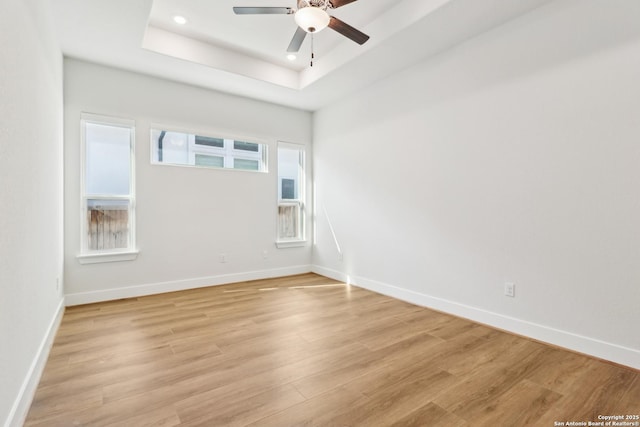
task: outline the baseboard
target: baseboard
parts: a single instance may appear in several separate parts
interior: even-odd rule
[[[311,272],[311,265],[300,265],[289,267],[272,269],[204,277],[139,285],[118,287],[96,291],[67,294],[65,297],[67,306],[71,306],[85,304],[164,293],[240,282],[244,281],[265,279],[307,273]]]
[[[63,317],[65,305],[64,297],[60,302],[53,318],[52,319],[28,371],[22,386],[6,421],[5,427],[9,427],[22,426],[25,421],[39,382],[43,372],[55,337]]]
[[[354,284],[349,275],[345,273],[317,265],[312,265],[310,270],[314,273],[336,280],[349,284]]]
[[[630,367],[636,369],[640,369],[640,350],[629,348],[527,321],[440,298],[435,297],[362,277],[348,275],[342,272],[320,266],[312,265],[312,272],[361,287],[382,294],[418,305],[451,314],[553,345]]]

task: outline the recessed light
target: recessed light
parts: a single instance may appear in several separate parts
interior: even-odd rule
[[[288,54],[287,57],[287,58],[289,61],[293,61],[297,58],[296,55],[292,54]]]
[[[187,19],[183,16],[179,15],[177,15],[173,17],[174,22],[180,25],[183,25],[187,23]]]

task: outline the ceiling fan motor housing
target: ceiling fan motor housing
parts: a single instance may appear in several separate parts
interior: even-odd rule
[[[323,10],[326,10],[330,8],[334,8],[330,0],[297,0],[297,4],[298,10],[307,7],[314,7],[319,8]]]

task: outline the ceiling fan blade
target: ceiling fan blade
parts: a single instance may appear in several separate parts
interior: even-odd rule
[[[234,13],[239,15],[248,14],[293,14],[294,12],[292,8],[288,7],[233,7]]]
[[[330,17],[329,27],[348,38],[361,45],[365,43],[369,38],[369,36],[365,34],[335,17]]]
[[[333,8],[335,9],[353,2],[358,1],[356,0],[331,0],[330,2]]]
[[[306,36],[307,32],[302,29],[303,28],[297,27],[296,31],[287,49],[287,52],[298,52]]]

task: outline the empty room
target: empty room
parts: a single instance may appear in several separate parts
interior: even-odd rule
[[[640,0],[1,0],[0,11],[0,426],[39,426],[640,426]]]

